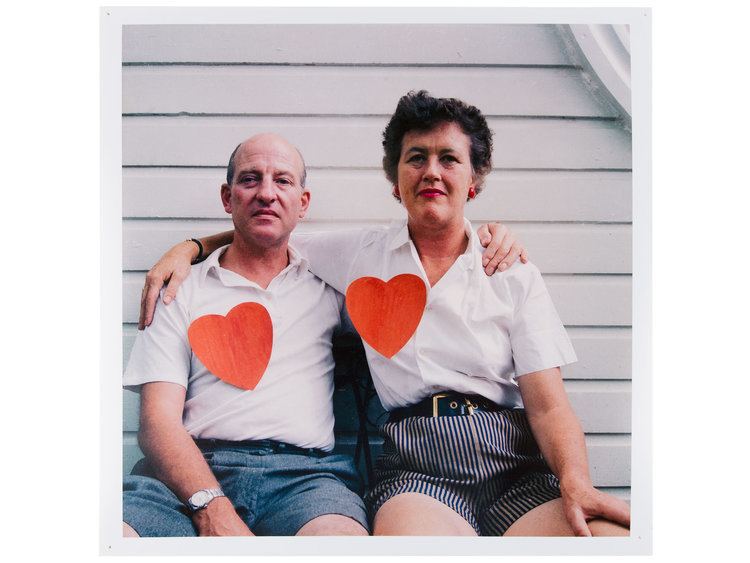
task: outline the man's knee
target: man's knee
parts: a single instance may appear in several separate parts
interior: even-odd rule
[[[347,516],[336,514],[327,514],[315,518],[308,522],[298,531],[296,535],[301,536],[323,536],[330,535],[365,536],[369,535],[366,529],[358,522],[354,519]]]

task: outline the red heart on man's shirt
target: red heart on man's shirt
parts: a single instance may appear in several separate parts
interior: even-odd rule
[[[224,316],[216,314],[202,316],[191,323],[188,329],[188,338],[193,351],[209,371],[224,382],[245,390],[253,390],[264,374],[270,359],[273,341],[273,329],[270,315],[264,306],[258,303],[249,302],[236,305]]]
[[[364,341],[383,356],[391,358],[405,345],[414,333],[421,319],[426,302],[427,289],[422,279],[414,274],[402,274],[394,277],[387,282],[375,277],[362,277],[351,283],[346,291],[346,306],[355,327]]]

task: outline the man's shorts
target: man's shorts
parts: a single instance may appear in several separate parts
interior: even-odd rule
[[[361,497],[361,481],[350,456],[332,454],[310,449],[307,453],[286,453],[276,445],[240,446],[235,447],[222,444],[213,446],[200,445],[205,459],[239,515],[255,535],[295,535],[304,524],[319,516],[333,514],[348,516],[369,530],[365,508]],[[123,487],[123,521],[128,524],[142,537],[196,536],[197,532],[191,520],[190,512],[168,487],[153,477],[145,459],[136,464],[131,475],[125,477]]]
[[[496,412],[477,412],[470,416],[414,417],[387,423],[380,429],[384,439],[383,452],[376,462],[376,484],[366,497],[372,516],[388,500],[399,494],[409,492],[425,494],[447,505],[469,522],[479,535],[503,535],[513,522],[535,507],[560,496],[559,483],[544,460],[534,439],[523,409],[507,409]]]

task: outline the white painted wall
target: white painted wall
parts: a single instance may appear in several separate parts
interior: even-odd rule
[[[498,218],[509,224],[528,247],[532,260],[540,267],[578,354],[579,362],[565,370],[566,387],[586,432],[594,482],[626,497],[630,486],[631,275],[631,137],[617,108],[599,88],[596,93],[569,42],[573,37],[566,28],[540,25],[386,25],[204,26],[150,25],[123,27],[123,213],[124,347],[126,360],[135,335],[142,276],[162,252],[177,241],[230,228],[218,196],[228,156],[237,143],[258,131],[279,131],[302,150],[309,168],[308,183],[314,193],[311,211],[300,228],[312,231],[338,225],[376,225],[403,216],[380,169],[382,130],[399,97],[409,90],[428,89],[433,95],[459,97],[483,110],[495,133],[494,169],[481,196],[467,206],[467,215],[476,224]],[[126,470],[136,457],[137,402],[135,395],[125,393]]]

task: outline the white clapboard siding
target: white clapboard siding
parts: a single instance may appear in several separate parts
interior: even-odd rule
[[[631,428],[631,381],[577,381],[565,381],[565,386],[570,402],[580,421],[585,433],[629,433]]]
[[[278,67],[239,66],[229,67],[183,66],[175,67],[127,67],[123,69],[123,112],[127,114],[174,114],[182,112],[198,114],[245,114],[390,115],[395,109],[397,100],[409,90],[424,89],[439,97],[455,97],[481,108],[485,115],[536,116],[615,117],[616,112],[592,98],[581,72],[575,68],[519,68],[515,67],[483,68],[428,68]],[[549,91],[560,92],[555,98],[543,94]],[[370,95],[377,90],[378,96]],[[482,88],[475,88],[481,82]]]
[[[577,355],[578,361],[563,368],[563,377],[571,379],[631,379],[632,372],[631,363],[632,348],[631,343],[632,336],[630,328],[613,327],[597,327],[593,328],[585,327],[567,327],[567,331]]]
[[[589,460],[590,473],[595,486],[617,486],[630,485],[631,465],[630,435],[595,435],[586,435],[586,442]]]
[[[632,322],[631,300],[632,284],[631,276],[545,275],[545,282],[563,323],[570,326],[630,326]]]
[[[563,323],[567,325],[588,326],[629,326],[631,322],[630,296],[631,292],[631,280],[629,276],[547,275],[545,281]],[[144,283],[144,272],[123,272],[123,322],[134,323],[138,320],[141,291]]]
[[[297,25],[306,23],[298,21],[296,25],[123,25],[123,63],[201,63],[288,64],[425,65],[570,65],[571,61],[554,25],[444,25],[422,24],[390,25]]]
[[[380,168],[382,157],[381,133],[388,120],[384,117],[302,116],[286,117],[131,116],[123,119],[123,164],[127,166],[226,166],[229,155],[237,144],[253,134],[266,131],[275,131],[288,139],[300,149],[308,165],[313,167]],[[560,119],[491,118],[487,120],[494,133],[493,163],[496,168],[589,169],[631,169],[630,134],[615,121]]]
[[[481,196],[466,206],[466,215],[470,220],[543,221],[631,222],[632,173],[619,171],[516,171],[496,170],[488,176]],[[219,200],[219,187],[225,179],[225,168],[125,168],[123,172],[123,216],[133,218],[153,217],[202,218],[228,218]],[[388,196],[392,190],[381,170],[345,170],[309,169],[306,186],[312,191],[312,200],[306,219],[316,221],[370,221],[403,218],[403,207]]]
[[[577,224],[511,224],[515,234],[524,242],[532,261],[544,273],[601,273],[624,274],[631,272],[631,226],[618,224],[581,225]],[[220,221],[212,220],[199,223],[185,220],[156,222],[148,220],[128,220],[123,223],[124,247],[123,264],[124,270],[148,270],[167,248],[183,240],[231,229],[232,225],[230,220]],[[313,232],[328,229],[341,228],[341,225],[306,221],[298,226],[299,232]],[[480,224],[475,224],[474,229],[478,228]]]
[[[571,380],[631,380],[631,328],[601,327],[594,328],[568,327],[567,330],[578,358],[576,363],[568,365],[563,368],[563,378]],[[123,370],[127,363],[137,332],[137,327],[135,323],[123,325]]]

